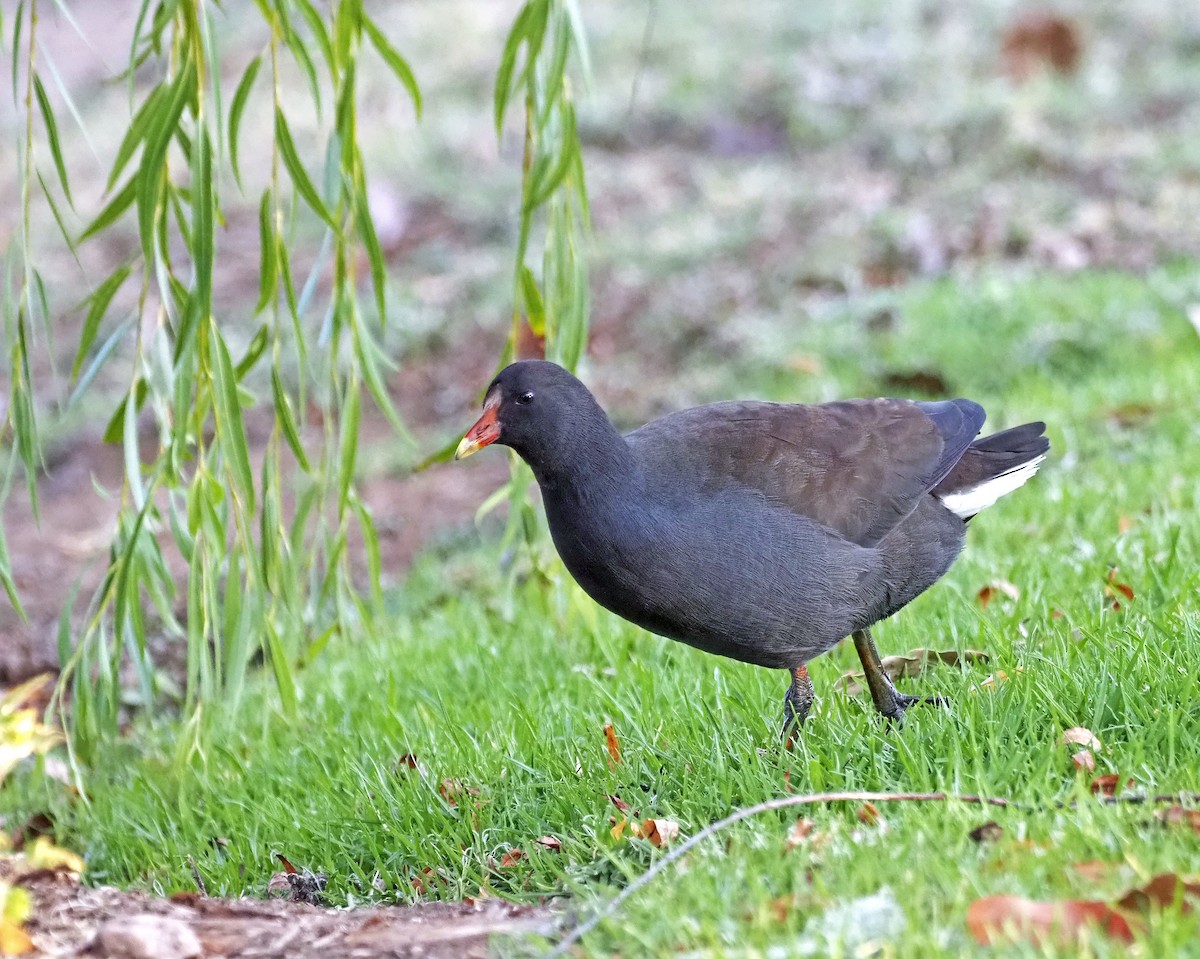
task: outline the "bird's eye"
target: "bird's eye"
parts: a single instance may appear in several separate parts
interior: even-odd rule
[[[516,402],[521,405],[525,405],[532,402],[534,399],[534,393],[531,391],[526,391],[516,396]]]

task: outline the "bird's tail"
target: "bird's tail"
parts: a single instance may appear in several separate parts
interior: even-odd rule
[[[983,509],[994,504],[999,498],[1018,488],[1034,475],[1049,451],[1049,440],[1044,436],[1045,424],[1040,422],[1026,424],[985,437],[972,443],[948,475],[932,492],[950,510],[965,520],[971,518]]]

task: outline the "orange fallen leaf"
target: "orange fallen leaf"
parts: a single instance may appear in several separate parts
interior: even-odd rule
[[[610,830],[610,835],[615,842],[619,842],[622,838],[624,832],[629,825],[629,820],[623,818],[618,821],[616,821]]]
[[[1070,727],[1063,732],[1061,739],[1063,745],[1075,744],[1086,748],[1100,750],[1101,742],[1091,730],[1084,727]]]
[[[544,848],[554,852],[560,852],[562,844],[559,839],[551,835],[545,835],[536,839],[535,842]]]
[[[1124,788],[1131,788],[1134,784],[1134,780],[1130,778],[1123,780],[1119,774],[1113,773],[1100,776],[1093,780],[1090,787],[1093,794],[1110,797],[1115,796],[1117,792]]]
[[[1072,756],[1072,760],[1076,770],[1089,773],[1094,772],[1096,765],[1095,759],[1091,751],[1085,749],[1075,752]]]
[[[500,868],[511,868],[521,861],[525,856],[524,851],[518,848],[514,848],[506,851],[501,858],[499,864]]]
[[[1121,602],[1116,598],[1118,594],[1128,601],[1134,601],[1134,590],[1127,584],[1116,581],[1118,567],[1112,567],[1109,572],[1108,583],[1105,588],[1105,596],[1113,600],[1111,608],[1118,611],[1121,607]]]
[[[480,795],[480,789],[467,787],[460,779],[446,778],[439,783],[438,790],[440,796],[452,807],[457,807],[459,797]]]
[[[431,867],[423,867],[419,873],[410,878],[410,886],[420,895],[425,895],[428,891],[429,885],[436,881],[437,875]]]
[[[620,765],[621,761],[621,753],[619,744],[612,722],[606,722],[604,729],[607,750],[610,758],[610,766]]]
[[[872,802],[865,802],[856,812],[856,818],[861,822],[868,825],[875,825],[879,824],[881,817],[878,809]]]
[[[789,831],[785,845],[785,853],[803,844],[815,832],[816,824],[811,820],[801,817],[794,822]]]
[[[1133,933],[1127,919],[1105,902],[1088,900],[1036,901],[1014,896],[1000,895],[985,897],[974,902],[967,910],[966,923],[969,932],[979,944],[988,945],[1012,941],[1027,940],[1037,944],[1054,943],[1066,946],[1074,944],[1080,932],[1090,927],[1103,932],[1111,938],[1124,942],[1132,941]]]
[[[642,823],[639,831],[641,838],[645,839],[655,846],[660,847],[666,846],[679,837],[680,833],[680,826],[672,820],[648,818]]]
[[[976,599],[984,610],[997,595],[1003,595],[1015,601],[1020,598],[1020,590],[1013,583],[1002,579],[994,579],[978,591]]]

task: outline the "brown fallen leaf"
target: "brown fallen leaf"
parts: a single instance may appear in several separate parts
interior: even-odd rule
[[[976,827],[969,832],[969,838],[977,843],[994,842],[1000,839],[1004,833],[1004,828],[994,821],[988,821]]]
[[[1200,835],[1200,809],[1192,808],[1186,808],[1177,804],[1155,812],[1155,819],[1165,826],[1174,826],[1181,825],[1189,828]]]
[[[535,840],[536,844],[548,850],[555,852],[560,852],[562,845],[559,839],[551,835],[544,835]]]
[[[991,657],[981,650],[935,650],[927,648],[916,648],[906,654],[889,656],[881,658],[881,665],[885,673],[893,682],[906,678],[917,677],[928,666],[938,664],[953,666],[989,662]],[[836,681],[834,687],[849,696],[859,696],[865,688],[860,681],[865,677],[862,671],[849,671]]]
[[[1020,599],[1020,590],[1012,583],[1003,579],[993,579],[978,591],[976,599],[984,610],[996,596],[1002,595],[1014,601]]]
[[[1074,766],[1077,771],[1086,772],[1090,773],[1095,771],[1096,765],[1094,756],[1090,750],[1084,749],[1076,752],[1072,755],[1072,759]]]
[[[681,831],[679,824],[671,820],[649,818],[644,821],[636,833],[656,847],[666,846],[679,837]]]
[[[1178,902],[1182,911],[1186,913],[1193,911],[1193,903],[1189,900],[1200,900],[1200,882],[1185,880],[1173,873],[1163,873],[1155,876],[1143,886],[1135,888],[1126,893],[1118,902],[1118,906],[1129,911],[1145,913],[1150,911],[1153,907],[1166,908],[1174,906]]]
[[[1001,57],[1005,72],[1016,82],[1027,81],[1039,68],[1050,68],[1062,75],[1074,74],[1078,69],[1082,48],[1079,28],[1074,21],[1060,15],[1040,10],[1029,10],[1019,14],[1004,33],[1001,51]]]
[[[478,788],[466,787],[462,780],[451,778],[445,778],[438,784],[438,793],[449,806],[457,807],[459,799],[465,796],[477,796],[482,793]]]
[[[501,858],[499,864],[500,869],[510,868],[516,865],[526,857],[524,851],[518,848],[514,848],[506,851]]]
[[[611,794],[607,796],[609,800],[618,811],[624,814],[628,814],[632,812],[631,806],[616,794]]]
[[[1060,738],[1063,745],[1075,744],[1090,749],[1101,750],[1101,743],[1097,736],[1090,730],[1084,727],[1072,727],[1065,730]]]
[[[1048,943],[1069,946],[1075,943],[1080,932],[1091,927],[1118,941],[1129,942],[1133,940],[1133,932],[1126,918],[1105,902],[1087,900],[1037,901],[1015,896],[998,895],[981,898],[970,905],[966,917],[967,930],[978,943],[985,945],[1024,940],[1040,945]]]
[[[803,817],[798,817],[789,830],[784,849],[787,852],[805,843],[814,832],[817,826],[813,821]]]
[[[393,771],[399,774],[415,771],[423,773],[423,768],[417,756],[410,753],[406,753],[397,758],[393,763]]]
[[[605,740],[611,767],[621,764],[621,754],[620,747],[612,722],[606,722],[604,729]]]
[[[1119,774],[1112,773],[1099,776],[1092,781],[1090,788],[1093,794],[1109,797],[1115,796],[1122,789],[1129,788],[1134,785],[1134,781],[1131,777],[1123,780]]]

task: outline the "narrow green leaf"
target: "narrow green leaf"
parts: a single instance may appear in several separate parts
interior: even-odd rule
[[[55,198],[49,189],[40,171],[37,171],[37,178],[47,203],[50,208],[61,235],[77,264],[82,269],[82,263],[79,257],[76,242],[67,227]]]
[[[342,418],[338,451],[338,472],[339,514],[343,513],[348,504],[357,461],[358,442],[361,414],[361,391],[356,377],[352,376],[347,384],[343,401]]]
[[[311,474],[312,469],[301,442],[290,400],[284,388],[277,367],[272,367],[271,377],[276,417],[282,430],[284,437],[302,469]]]
[[[238,162],[238,134],[242,117],[254,83],[262,63],[261,56],[254,56],[244,72],[232,99],[228,119],[228,144],[231,168],[237,183],[241,186],[240,174]]]
[[[25,0],[20,0],[14,15],[14,28],[11,53],[11,84],[12,94],[14,105],[19,101],[18,78],[18,66],[22,61],[20,54],[20,45],[24,18]]]
[[[462,439],[462,434],[457,432],[440,447],[428,455],[413,468],[413,472],[421,472],[436,464],[451,461]]]
[[[57,121],[40,77],[34,74],[32,78],[36,97],[46,130],[51,152],[64,194],[70,206],[74,208],[65,164],[62,152]]]
[[[8,552],[2,524],[0,524],[0,582],[13,608],[23,622],[27,622],[27,617],[24,609],[20,601],[19,594],[11,574],[11,564]],[[67,658],[61,661],[67,663]]]
[[[144,256],[149,261],[153,259],[154,237],[154,221],[166,180],[165,161],[168,147],[177,130],[182,113],[194,92],[196,65],[188,58],[170,89],[169,93],[148,118],[146,137],[138,173],[134,178],[138,210],[139,232]]]
[[[263,623],[266,640],[266,648],[271,664],[272,670],[280,696],[281,703],[287,716],[296,717],[298,710],[298,701],[293,674],[273,622],[268,618]]]
[[[254,308],[254,314],[258,314],[275,300],[278,288],[278,242],[274,227],[274,213],[272,199],[272,192],[269,188],[263,192],[259,210],[260,248],[260,286],[258,300]]]
[[[193,191],[192,202],[192,239],[191,248],[194,270],[194,287],[197,303],[197,319],[202,322],[211,314],[213,286],[213,265],[215,257],[215,228],[211,139],[206,128],[200,129],[192,168]]]
[[[131,177],[123,188],[109,202],[89,225],[80,235],[77,242],[81,243],[101,232],[118,219],[133,203],[136,197],[139,178],[136,174]]]
[[[374,225],[369,208],[365,183],[361,183],[355,194],[356,223],[366,251],[380,324],[386,328],[387,317],[386,306],[386,290],[387,276],[384,255]]]
[[[214,408],[218,436],[227,456],[232,477],[242,494],[243,507],[247,513],[253,513],[255,508],[255,494],[245,427],[237,392],[237,382],[228,348],[215,322],[211,320],[209,336],[215,359],[211,373],[214,380]]]
[[[337,231],[337,225],[316,190],[298,155],[285,117],[281,109],[275,109],[275,134],[282,158],[297,191],[313,211],[333,230]]]
[[[350,503],[351,507],[357,518],[367,556],[369,578],[373,601],[377,611],[383,611],[383,599],[381,582],[382,570],[382,562],[380,545],[377,530],[369,509],[357,496],[352,496]]]
[[[261,356],[269,342],[269,329],[267,325],[263,324],[252,339],[244,355],[235,368],[235,376],[238,381],[242,380],[249,371],[255,364]]]
[[[123,443],[124,439],[129,395],[126,394],[106,426],[103,436],[104,443],[115,445]],[[147,386],[144,380],[139,379],[134,390],[134,402],[135,412],[140,410],[145,400],[147,393]]]
[[[506,112],[511,96],[513,81],[521,46],[525,39],[531,17],[531,11],[535,0],[530,0],[522,8],[510,30],[503,49],[494,89],[494,119],[497,137],[501,136]]]
[[[532,177],[528,196],[525,202],[524,210],[532,210],[543,204],[563,182],[573,166],[578,145],[574,111],[568,103],[563,109],[563,130],[560,145],[560,152],[552,166],[548,166],[545,173],[536,177]]]
[[[101,283],[87,300],[90,304],[80,336],[78,349],[71,369],[71,381],[75,380],[81,370],[84,360],[94,341],[101,322],[113,298],[132,271],[132,263],[128,261],[120,266]]]
[[[399,81],[404,86],[413,102],[418,120],[422,113],[422,96],[416,78],[407,61],[394,47],[371,18],[365,14],[362,19],[362,26],[373,46]]]
[[[544,303],[535,278],[527,266],[522,264],[520,271],[521,284],[527,317],[531,331],[538,337],[546,337],[546,316]]]
[[[322,16],[309,0],[294,0],[302,16],[306,21],[315,40],[331,76],[335,76],[337,72],[337,66],[333,52],[329,31]],[[289,40],[289,47],[293,49],[296,44],[304,45],[294,33]],[[347,5],[340,2],[336,7],[339,11]]]
[[[139,433],[137,425],[137,414],[140,408],[138,403],[129,404],[127,393],[124,405],[124,417],[121,441],[123,449],[126,480],[129,485],[134,502],[139,511],[143,511],[147,504],[146,494],[143,482],[140,455]],[[135,391],[145,382],[139,378],[131,392]]]

